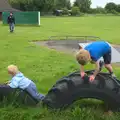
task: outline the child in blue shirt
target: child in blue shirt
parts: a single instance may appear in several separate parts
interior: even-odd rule
[[[100,68],[99,61],[100,58],[103,57],[105,65],[104,63],[104,65],[112,76],[114,76],[113,71],[111,64],[111,48],[109,44],[107,42],[103,41],[96,41],[92,43],[91,43],[84,48],[85,49],[81,48],[79,51],[76,56],[76,58],[78,62],[81,66],[80,65],[81,71],[81,77],[84,77],[85,74],[84,69],[84,64],[85,66],[88,62],[95,63],[95,70],[94,74],[90,76],[90,81],[93,81],[98,73]]]
[[[35,83],[26,77],[18,70],[17,66],[13,65],[9,65],[11,66],[8,66],[8,72],[12,77],[12,78],[8,83],[8,85],[12,88],[19,88],[28,92],[32,97],[38,101],[42,100],[44,97],[44,95],[38,93]]]

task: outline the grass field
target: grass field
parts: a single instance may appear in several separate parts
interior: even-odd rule
[[[120,29],[120,17],[111,16],[107,17],[80,17],[48,18],[41,18],[41,27],[19,26],[16,27],[15,33],[10,34],[8,30],[8,26],[4,26],[0,23],[0,64],[1,62],[0,69],[0,75],[1,77],[0,82],[2,83],[9,79],[6,68],[10,64],[14,64],[18,65],[21,71],[28,77],[35,81],[37,85],[39,91],[46,94],[47,92],[55,82],[56,80],[73,71],[79,69],[79,67],[73,56],[68,55],[52,50],[29,43],[30,40],[47,40],[49,36],[58,35],[87,35],[98,36],[103,39],[113,43],[120,44],[120,37],[119,33]],[[119,120],[120,114],[116,113],[112,116],[103,116],[102,105],[100,102],[95,101],[91,100],[93,101],[88,101],[88,107],[82,109],[80,107],[82,103],[85,103],[85,101],[81,101],[76,103],[69,108],[63,111],[48,110],[45,108],[39,107],[41,108],[13,108],[12,106],[4,107],[0,108],[0,120],[89,120]],[[120,68],[114,68],[118,77]]]

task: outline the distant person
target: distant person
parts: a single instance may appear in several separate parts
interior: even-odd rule
[[[7,85],[11,87],[12,88],[18,88],[24,90],[29,93],[32,97],[38,101],[40,101],[44,99],[44,95],[43,95],[39,93],[38,93],[35,83],[26,77],[19,71],[17,66],[13,65],[9,65],[11,66],[8,66],[8,73],[11,75],[12,79],[11,80],[7,82]]]
[[[7,21],[9,25],[10,32],[14,32],[15,22],[15,16],[14,18],[13,13],[10,13],[10,14],[7,19]]]
[[[114,75],[113,70],[111,64],[111,47],[107,42],[103,41],[97,41],[92,43],[91,43],[87,45],[84,49],[82,48],[81,47],[78,53],[77,52],[76,58],[78,62],[80,65],[80,71],[81,77],[84,77],[85,74],[84,69],[84,64],[85,66],[88,62],[95,63],[95,70],[93,74],[93,75],[90,76],[90,81],[94,81],[95,78],[98,73],[99,73],[100,69],[100,64],[102,63],[99,63],[99,60],[102,56],[104,60],[104,65],[107,70],[108,70],[112,77],[115,77],[115,73]]]

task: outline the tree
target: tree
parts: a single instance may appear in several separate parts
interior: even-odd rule
[[[71,8],[71,5],[70,0],[55,0],[55,8],[58,9],[66,8],[69,9]]]
[[[120,12],[120,4],[118,4],[117,7],[117,12]]]
[[[64,15],[68,15],[68,13],[69,13],[67,8],[62,8],[63,12],[61,13]]]
[[[71,9],[71,4],[70,0],[67,0],[66,4],[66,8],[69,9]]]
[[[72,9],[72,15],[74,15],[75,16],[80,14],[80,10],[79,7],[75,6],[73,6]]]
[[[41,11],[48,12],[53,11],[54,5],[54,0],[43,0],[43,2],[42,7],[43,5],[43,10]]]
[[[12,6],[13,8],[20,9],[20,0],[16,1],[18,0],[9,0],[9,2]]]
[[[118,15],[118,12],[116,10],[112,10],[111,13],[117,15]]]
[[[70,0],[9,0],[9,1],[13,8],[19,9],[23,11],[37,11],[46,12],[50,12],[56,9],[60,9],[65,8],[70,9],[71,7],[71,5]]]
[[[117,5],[115,3],[111,2],[109,3],[107,3],[105,7],[105,9],[109,12],[113,11],[114,9],[116,12],[117,8]]]
[[[87,13],[89,11],[91,4],[91,0],[77,0],[75,1],[73,6],[75,6],[79,7],[80,11],[84,13]]]
[[[52,11],[54,7],[54,1],[56,0],[9,0],[9,1],[13,7],[24,11],[39,11],[43,12],[44,11],[45,12]]]
[[[19,9],[23,11],[35,10],[34,9],[36,6],[36,10],[37,9],[36,5],[35,7],[33,3],[34,3],[33,0],[9,0],[9,1],[13,8]],[[35,1],[36,1],[37,0],[35,0]]]
[[[95,8],[96,13],[105,14],[106,12],[106,10],[104,8],[97,6],[96,10]]]

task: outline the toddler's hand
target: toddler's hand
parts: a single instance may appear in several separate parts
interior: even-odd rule
[[[92,74],[89,79],[91,83],[92,82],[93,82],[95,78],[94,74],[93,76]]]
[[[86,74],[85,72],[81,72],[80,74],[82,79]]]

